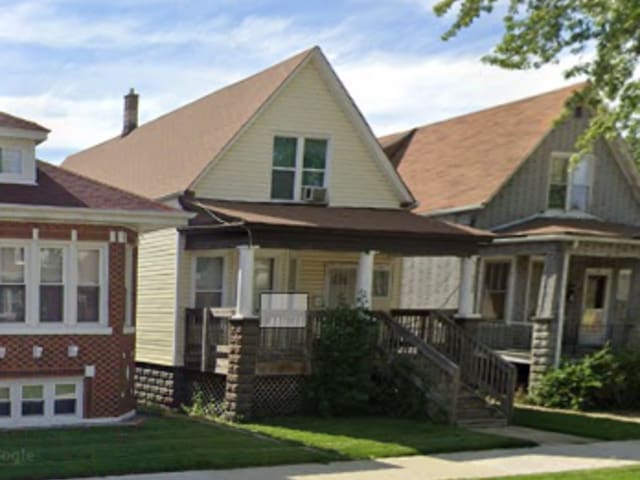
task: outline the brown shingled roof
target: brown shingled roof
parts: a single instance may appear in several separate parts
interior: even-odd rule
[[[330,207],[307,205],[267,203],[182,198],[188,208],[204,208],[213,212],[227,221],[240,221],[253,225],[266,225],[290,227],[320,228],[324,229],[416,234],[440,236],[481,237],[489,237],[494,236],[489,232],[422,216],[406,210],[394,209],[338,207]],[[192,220],[192,224],[211,223],[211,217],[204,215]]]
[[[499,235],[514,236],[526,236],[557,235],[564,234],[569,235],[626,238],[636,239],[640,238],[640,227],[629,225],[602,221],[595,219],[563,218],[536,218],[525,222],[514,225],[499,231]]]
[[[59,167],[38,160],[37,165],[37,185],[11,184],[3,184],[0,190],[0,204],[16,204],[38,206],[87,208],[94,209],[157,212],[171,212],[175,210],[161,204],[87,178]]]
[[[380,138],[379,141],[411,191],[420,203],[417,211],[426,212],[484,204],[490,200],[548,132],[563,112],[567,101],[575,91],[584,88],[584,84],[578,84],[532,97]]]
[[[0,127],[8,128],[25,130],[38,131],[48,133],[50,130],[34,122],[17,117],[4,112],[0,112]]]
[[[64,167],[79,173],[151,198],[157,198],[185,191],[210,162],[223,150],[240,130],[315,49],[310,49],[296,55],[259,73],[224,88],[138,127],[125,137],[118,136],[106,142],[70,156],[63,163]]]

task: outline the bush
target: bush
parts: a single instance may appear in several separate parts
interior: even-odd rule
[[[305,392],[305,403],[309,412],[326,416],[361,414],[367,412],[371,387],[372,364],[375,352],[375,321],[370,313],[362,308],[351,309],[346,307],[340,307],[324,311],[321,316],[319,337],[314,341],[312,356],[312,373],[306,383]]]
[[[610,409],[631,409],[640,407],[640,352],[627,352],[614,355],[608,345],[605,348],[578,361],[564,363],[560,368],[551,370],[544,376],[539,384],[530,394],[530,400],[535,404],[555,408],[565,408],[577,410]]]

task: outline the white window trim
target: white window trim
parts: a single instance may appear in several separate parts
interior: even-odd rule
[[[72,312],[76,314],[72,318],[74,321],[73,325],[93,325],[107,327],[109,316],[108,306],[109,292],[109,280],[108,259],[109,253],[108,248],[108,244],[101,242],[75,242],[75,258],[70,259],[73,261],[71,269],[72,273],[75,277],[73,286],[72,299],[75,310],[77,310],[77,288],[79,287],[78,274],[78,261],[77,252],[84,249],[99,250],[99,286],[100,290],[99,307],[99,317],[98,322],[82,322],[84,323],[77,322],[77,311]]]
[[[27,323],[34,325],[58,326],[63,324],[72,325],[72,318],[69,314],[70,301],[69,274],[71,267],[69,260],[69,252],[70,246],[68,242],[50,241],[34,241],[32,253],[30,257],[34,263],[32,265],[32,281],[34,286],[32,296],[33,307],[34,311]],[[40,322],[40,315],[41,260],[41,248],[55,248],[62,249],[63,253],[63,265],[62,269],[63,283],[63,317],[60,322]]]
[[[482,304],[485,292],[485,277],[486,265],[489,263],[509,263],[509,278],[507,282],[507,288],[505,304],[505,318],[501,320],[499,319],[491,321],[502,321],[506,324],[512,324],[514,300],[516,275],[515,274],[516,256],[490,256],[490,257],[481,257],[479,272],[479,293],[476,306],[476,311],[482,313]]]
[[[525,320],[524,322],[513,322],[516,323],[531,324],[531,319],[527,318],[530,305],[530,295],[532,287],[532,283],[533,263],[542,263],[543,267],[543,276],[544,274],[544,264],[545,260],[544,257],[538,256],[531,256],[529,259],[527,269],[527,277],[526,282],[525,293],[524,308],[523,313]]]
[[[227,297],[228,288],[227,281],[228,283],[229,274],[228,270],[230,263],[230,254],[225,251],[202,251],[192,256],[191,263],[191,283],[190,288],[191,292],[190,299],[191,308],[195,308],[197,290],[196,286],[197,266],[197,262],[198,258],[222,258],[222,273],[221,308],[228,306],[230,301]]]
[[[0,248],[4,247],[11,248],[24,248],[24,261],[25,263],[23,273],[25,289],[25,322],[6,322],[0,323],[0,334],[4,332],[3,326],[9,327],[16,326],[23,327],[29,323],[32,313],[32,303],[30,300],[30,295],[33,289],[29,288],[32,281],[30,269],[31,261],[31,256],[30,242],[27,240],[22,241],[18,240],[3,240],[0,244]]]
[[[20,156],[20,173],[8,172],[0,172],[0,183],[15,183],[30,182],[33,180],[25,178],[25,160],[26,154],[25,149],[20,147],[14,146],[4,146],[0,145],[0,160],[1,162],[2,150],[8,150],[15,151],[19,152]]]
[[[134,286],[134,247],[128,244],[125,244],[125,269],[124,273],[125,277],[124,281],[125,289],[125,318],[124,322],[123,333],[127,334],[135,332],[134,318],[135,312],[133,311],[134,299],[134,294],[133,290]]]
[[[276,203],[301,203],[301,198],[302,178],[304,170],[303,155],[304,157],[304,145],[306,139],[319,140],[327,140],[327,146],[325,162],[323,185],[319,188],[324,188],[329,190],[329,182],[333,151],[333,140],[331,135],[324,133],[316,133],[310,132],[302,133],[298,132],[274,131],[272,137],[269,188],[271,188],[273,173],[274,169],[294,171],[294,199],[275,199],[271,197],[272,191],[269,192],[270,201]],[[273,162],[273,146],[275,137],[281,137],[296,138],[296,154],[294,167],[274,167]],[[314,171],[321,171],[318,169],[307,169]]]
[[[573,185],[572,178],[572,171],[567,163],[567,180],[564,207],[563,209],[549,207],[549,197],[552,184],[553,165],[554,159],[559,158],[569,161],[574,152],[569,152],[555,151],[551,153],[548,170],[547,181],[546,210],[552,212],[581,212],[584,210],[578,209],[571,209],[570,204]],[[592,170],[588,192],[587,205],[587,209],[588,211],[592,203],[593,191],[594,172]],[[585,161],[594,162],[596,157],[591,154],[584,155],[580,161]],[[592,163],[592,168],[596,167]]]
[[[388,272],[387,295],[381,296],[375,296],[374,294],[373,283],[371,290],[373,299],[386,300],[391,298],[392,294],[392,287],[393,283],[392,278],[393,275],[391,265],[374,265],[373,271],[374,279],[376,271],[384,271]]]
[[[37,427],[61,424],[77,423],[82,421],[84,416],[84,383],[82,377],[49,377],[45,378],[37,378],[0,380],[0,387],[10,387],[11,413],[10,417],[0,417],[0,427]],[[44,416],[22,416],[21,412],[22,406],[22,386],[43,386],[44,394]],[[76,388],[76,413],[69,415],[54,415],[55,389],[55,384],[74,384]]]
[[[612,297],[612,292],[614,273],[614,269],[610,268],[587,268],[584,273],[581,304],[580,324],[582,321],[582,317],[584,314],[586,308],[587,292],[587,281],[590,276],[603,276],[607,277],[607,281],[605,293],[605,300],[603,309],[604,325],[606,326],[610,324],[611,317],[610,312]]]

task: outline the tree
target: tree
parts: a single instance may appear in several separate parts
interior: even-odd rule
[[[483,61],[507,69],[536,69],[551,63],[556,63],[566,54],[572,55],[576,63],[564,72],[566,78],[585,77],[589,80],[586,88],[570,99],[569,104],[584,103],[594,112],[589,127],[578,140],[577,147],[581,153],[589,151],[598,137],[612,138],[624,133],[637,164],[640,164],[640,83],[638,63],[640,59],[640,0],[508,0],[507,12],[503,19],[505,33],[492,52],[483,57]],[[440,17],[457,8],[456,19],[442,37],[446,41],[473,24],[481,16],[492,13],[505,0],[441,0],[434,7],[435,13]]]

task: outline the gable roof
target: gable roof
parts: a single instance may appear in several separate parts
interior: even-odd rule
[[[48,133],[50,130],[34,122],[0,111],[0,127],[5,128],[25,130]]]
[[[225,147],[277,89],[311,53],[313,49],[307,50],[252,76],[226,87],[140,126],[124,137],[119,136],[68,157],[63,163],[64,167],[87,176],[151,198],[158,198],[186,190],[192,182],[203,170]]]
[[[422,213],[469,207],[479,208],[491,199],[553,127],[554,121],[558,119],[565,109],[567,100],[586,84],[582,83],[480,111],[386,136],[379,139],[389,158],[421,205],[417,210]]]
[[[319,48],[314,47],[243,80],[224,88],[140,126],[124,137],[118,136],[106,142],[70,156],[63,163],[64,167],[99,180],[140,194],[150,198],[162,198],[188,190],[198,180],[233,143],[289,80],[298,71],[312,59],[316,60],[324,77],[329,83],[372,150],[372,156],[389,179],[404,204],[414,204],[414,199],[397,172],[392,168],[369,126]]]
[[[603,221],[598,219],[564,218],[537,217],[521,223],[504,228],[498,230],[499,235],[510,236],[535,236],[558,235],[571,235],[580,236],[617,238],[636,239],[640,239],[640,227],[631,225]]]

